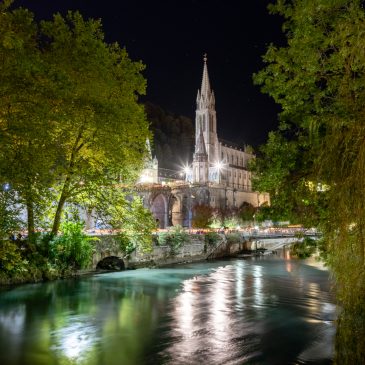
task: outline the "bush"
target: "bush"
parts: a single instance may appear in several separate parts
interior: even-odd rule
[[[234,243],[238,243],[242,242],[242,238],[240,234],[238,232],[234,232],[232,233],[228,233],[226,236],[227,243],[234,244]]]
[[[120,233],[118,233],[115,238],[119,245],[120,250],[127,256],[129,256],[132,252],[136,250],[136,244],[133,242],[132,241],[128,235],[122,232]]]
[[[92,259],[93,249],[91,241],[99,239],[87,236],[83,231],[83,223],[79,222],[74,222],[66,221],[61,226],[61,235],[53,238],[49,243],[49,251],[51,262],[64,271],[68,269],[75,270],[87,268]]]
[[[211,246],[215,245],[221,240],[221,236],[217,233],[213,231],[205,234],[205,242],[207,245],[211,245]]]
[[[317,248],[317,241],[310,238],[311,237],[306,237],[302,240],[304,241],[294,243],[291,247],[291,251],[293,255],[299,258],[303,259],[307,258],[311,256],[316,252]]]
[[[158,236],[158,241],[159,245],[166,245],[170,246],[171,250],[171,254],[175,254],[176,252],[184,243],[189,242],[189,235],[181,226],[177,225],[172,228],[167,232],[160,233]]]
[[[7,275],[13,275],[17,273],[26,271],[27,261],[22,258],[20,250],[16,244],[12,242],[8,241],[1,241],[0,246],[0,269]]]

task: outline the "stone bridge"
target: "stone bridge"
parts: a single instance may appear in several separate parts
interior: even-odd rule
[[[256,192],[242,190],[215,184],[191,184],[184,182],[179,183],[169,184],[164,185],[158,184],[144,184],[137,187],[138,194],[143,198],[144,206],[150,210],[158,222],[160,228],[164,228],[178,224],[184,227],[191,227],[194,206],[200,204],[208,205],[214,208],[218,208],[222,209],[226,208],[239,207],[244,203],[248,203],[255,207],[267,201],[267,196]]]

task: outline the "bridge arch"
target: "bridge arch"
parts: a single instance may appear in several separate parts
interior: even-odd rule
[[[154,197],[152,201],[150,211],[151,209],[152,214],[158,223],[159,228],[165,228],[169,225],[168,218],[169,218],[168,211],[168,200],[167,198],[164,194],[160,193]]]

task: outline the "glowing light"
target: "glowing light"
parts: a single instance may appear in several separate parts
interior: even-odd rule
[[[224,163],[221,161],[219,161],[215,163],[214,166],[216,168],[220,171],[221,170],[224,168]]]
[[[183,171],[185,174],[189,174],[191,171],[190,167],[188,166],[184,166]]]

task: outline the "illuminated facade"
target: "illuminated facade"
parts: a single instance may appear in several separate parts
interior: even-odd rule
[[[149,142],[147,144],[149,154],[137,188],[139,193],[143,198],[145,206],[150,209],[161,228],[179,224],[185,227],[191,227],[194,209],[195,205],[208,205],[213,208],[222,210],[239,208],[246,204],[257,207],[263,204],[270,204],[270,194],[252,191],[251,178],[251,173],[248,169],[248,162],[255,157],[247,148],[234,148],[231,144],[223,143],[217,136],[217,121],[215,107],[215,98],[214,93],[211,89],[208,75],[207,60],[204,56],[204,62],[202,82],[196,101],[195,136],[195,150],[191,166],[185,168],[185,181],[184,174],[175,171],[174,178],[166,179],[161,168],[158,174],[158,163],[156,158],[152,158]]]
[[[217,133],[217,120],[215,106],[215,98],[214,93],[210,86],[207,64],[207,58],[204,57],[203,77],[202,78],[201,88],[198,92],[196,102],[195,133],[195,151],[193,159],[192,168],[186,173],[186,180],[191,183],[199,183],[201,184],[210,183],[242,190],[247,191],[251,191],[251,173],[247,167],[250,160],[254,158],[253,154],[248,152],[247,148],[242,149],[238,148],[234,148],[219,141]]]

